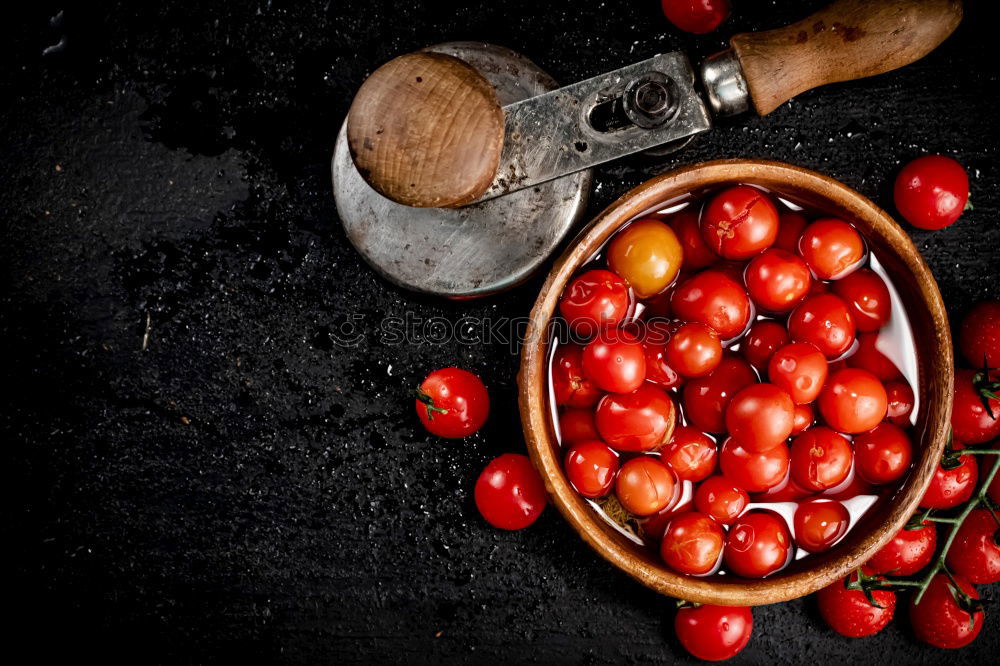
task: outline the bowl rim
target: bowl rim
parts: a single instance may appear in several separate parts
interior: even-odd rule
[[[803,597],[849,574],[900,531],[915,510],[931,479],[949,436],[954,376],[951,336],[945,306],[932,273],[907,233],[884,211],[867,198],[841,182],[811,170],[776,161],[739,159],[706,161],[672,170],[632,188],[602,211],[578,233],[552,267],[531,310],[522,346],[518,377],[520,417],[529,454],[558,510],[576,531],[602,557],[638,581],[660,593],[698,603],[747,606],[775,603]],[[655,557],[644,556],[611,529],[569,484],[565,478],[549,418],[547,398],[548,328],[565,285],[575,272],[615,231],[632,218],[680,194],[727,183],[752,182],[762,179],[787,182],[837,204],[870,228],[868,234],[890,246],[894,255],[915,278],[913,286],[920,303],[925,306],[935,335],[933,341],[923,341],[918,359],[918,391],[927,404],[921,415],[921,441],[925,442],[908,477],[886,505],[887,515],[872,531],[857,538],[848,547],[817,555],[815,566],[758,580],[723,581],[690,577],[670,571]]]

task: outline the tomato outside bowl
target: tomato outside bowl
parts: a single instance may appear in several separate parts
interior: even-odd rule
[[[662,594],[701,603],[738,606],[772,604],[805,596],[845,576],[867,560],[908,522],[929,483],[946,444],[952,406],[953,382],[952,345],[946,311],[934,277],[911,240],[892,218],[868,199],[838,181],[812,171],[779,162],[742,160],[719,160],[677,169],[645,182],[622,196],[587,225],[555,262],[532,309],[521,352],[521,364],[518,377],[520,415],[529,453],[557,509],[577,532],[602,557],[638,581]],[[751,580],[727,576],[691,577],[671,571],[660,559],[658,549],[637,545],[608,523],[571,486],[562,469],[562,456],[550,412],[547,379],[552,320],[557,317],[557,305],[566,285],[616,231],[640,215],[663,208],[666,203],[683,196],[738,183],[759,186],[824,213],[850,221],[859,230],[891,278],[909,318],[915,344],[920,406],[915,428],[913,467],[895,492],[877,502],[843,540],[829,551],[799,560],[767,578]]]

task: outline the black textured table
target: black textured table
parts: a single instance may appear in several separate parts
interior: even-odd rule
[[[487,527],[475,511],[470,488],[483,463],[501,452],[524,449],[516,408],[516,354],[503,342],[434,344],[417,333],[408,345],[390,344],[378,330],[382,317],[511,317],[526,314],[540,285],[537,279],[504,296],[458,304],[413,296],[378,279],[346,242],[330,193],[328,159],[353,93],[372,69],[395,55],[441,41],[475,38],[524,52],[564,83],[673,49],[687,48],[696,59],[719,49],[729,33],[780,26],[823,3],[735,1],[737,11],[718,34],[686,36],[668,27],[655,0],[597,3],[508,1],[477,9],[382,2],[247,0],[243,2],[54,3],[42,0],[20,6],[1,23],[0,124],[4,377],[9,396],[0,416],[5,487],[3,544],[15,563],[7,568],[10,647],[135,663],[286,662],[673,662],[687,659],[672,635],[672,601],[645,589],[599,559],[550,508],[532,529],[506,534]],[[750,119],[715,130],[667,161],[630,159],[598,169],[588,218],[629,188],[670,167],[718,157],[758,157],[788,161],[838,178],[891,210],[891,182],[901,162],[925,153],[954,154],[969,170],[975,208],[942,233],[913,232],[956,319],[976,300],[998,296],[998,105],[995,34],[983,8],[971,5],[960,30],[928,58],[899,72],[803,94],[765,119]],[[983,636],[963,652],[949,653],[915,643],[903,620],[871,639],[850,641],[824,627],[810,599],[755,610],[754,638],[737,660],[745,663],[986,662],[1000,650],[1000,612],[990,605]],[[468,441],[441,441],[425,434],[414,416],[410,389],[429,371],[453,363],[483,375],[495,402],[489,424]],[[354,348],[334,344],[348,321],[361,333]]]

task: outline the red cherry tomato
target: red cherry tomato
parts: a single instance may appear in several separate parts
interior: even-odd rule
[[[596,426],[594,413],[591,409],[573,408],[568,408],[559,416],[559,426],[561,442],[564,446],[583,440],[600,438]]]
[[[644,341],[643,346],[646,368],[646,380],[666,389],[678,387],[683,383],[683,377],[666,362],[666,344],[657,344],[652,342]]]
[[[909,438],[901,428],[891,423],[881,423],[873,429],[856,435],[853,440],[857,472],[866,481],[873,484],[886,484],[899,480],[909,470],[912,460],[912,445]]]
[[[915,402],[915,395],[907,382],[899,380],[900,381],[889,381],[884,384],[887,395],[887,420],[897,426],[905,427],[911,424],[910,418]]]
[[[582,359],[582,349],[575,345],[561,345],[556,350],[552,364],[552,384],[555,400],[558,405],[581,408],[591,407],[596,403],[602,393],[592,380],[584,374]]]
[[[827,424],[836,430],[844,433],[855,434],[871,430],[883,420],[887,411],[887,396],[883,384],[871,372],[852,368],[846,368],[831,374],[818,399],[819,410]]]
[[[631,394],[608,394],[599,403],[596,412],[596,425],[602,439],[617,451],[641,452],[657,450],[668,441],[673,432],[676,418],[675,408],[672,400],[663,390],[650,384],[645,384]]]
[[[702,323],[694,322],[682,325],[665,345],[665,362],[684,377],[702,377],[712,372],[719,364],[722,358],[722,345],[718,335],[713,329]]]
[[[808,224],[804,216],[796,212],[782,212],[779,217],[779,228],[777,237],[774,246],[775,247],[794,253],[798,252],[798,243],[802,232]]]
[[[678,28],[689,33],[704,34],[714,31],[730,14],[730,0],[661,0],[662,10],[667,19]]]
[[[706,377],[691,380],[684,386],[683,399],[685,414],[689,423],[703,432],[721,433],[726,431],[725,418],[726,409],[734,394],[757,381],[757,376],[744,360],[736,356],[725,355],[715,371]]]
[[[675,479],[670,469],[656,458],[651,456],[641,456],[630,460],[621,466],[615,485],[616,495],[621,505],[632,514],[639,516],[651,515],[667,507],[673,498],[675,489]]]
[[[902,375],[893,362],[878,349],[879,341],[879,333],[862,333],[857,336],[858,346],[856,350],[851,356],[847,357],[846,362],[849,367],[867,370],[883,381],[902,379]]]
[[[628,314],[630,301],[628,284],[616,274],[606,270],[590,270],[573,279],[564,291],[559,304],[560,312],[576,335],[588,338],[605,328],[617,326]]]
[[[582,360],[584,374],[594,382],[598,388],[609,392],[626,393],[636,390],[643,382],[646,374],[645,357],[641,343],[629,333],[613,329],[604,331],[584,348]]]
[[[851,470],[853,455],[850,442],[840,434],[826,427],[820,426],[810,429],[799,435],[792,442],[790,453],[791,476],[801,487],[818,492],[834,488],[846,480]]]
[[[526,455],[508,453],[495,458],[484,469],[476,482],[474,494],[477,507],[484,519],[494,527],[507,530],[516,530],[524,528],[535,522],[547,504],[548,498],[543,481]]]
[[[954,573],[965,577],[971,582],[977,584],[989,584],[1000,582],[1000,546],[997,541],[1000,536],[1000,527],[987,509],[974,509],[958,529],[955,539],[946,557],[948,567]]]
[[[708,477],[715,470],[717,455],[717,447],[715,442],[709,437],[697,429],[686,426],[677,426],[663,454],[664,459],[674,471],[678,478],[683,481],[699,482]]]
[[[859,474],[854,474],[846,484],[838,487],[835,492],[827,491],[823,494],[823,498],[836,499],[840,501],[845,501],[859,495],[873,495],[877,493],[874,487],[866,481],[862,479]]]
[[[726,424],[729,434],[750,452],[765,451],[783,444],[792,432],[794,417],[794,404],[789,394],[771,383],[757,383],[744,388],[733,397],[726,410]]]
[[[490,403],[486,388],[480,379],[470,372],[458,368],[450,367],[433,372],[423,381],[418,389],[415,404],[418,417],[425,428],[432,434],[446,438],[460,438],[468,436],[479,430],[488,418]]]
[[[850,349],[855,339],[855,326],[853,318],[843,300],[834,294],[824,293],[808,297],[792,311],[788,323],[788,329],[792,340],[812,343],[830,360],[842,355]]]
[[[603,497],[609,493],[619,468],[618,455],[602,442],[597,440],[585,440],[575,443],[567,452],[564,465],[568,478],[578,493],[589,498]]]
[[[679,212],[670,219],[669,225],[674,231],[680,243],[683,253],[682,269],[690,271],[697,270],[710,266],[720,259],[705,243],[700,230],[699,217],[697,211],[688,208]]]
[[[802,405],[796,405],[793,420],[793,424],[792,435],[796,435],[808,429],[815,421],[815,414],[813,408],[807,404]]]
[[[678,610],[674,625],[678,639],[687,651],[696,658],[707,661],[722,661],[732,658],[742,650],[750,640],[753,624],[751,608],[741,607],[706,605],[684,606]]]
[[[744,510],[749,502],[749,497],[746,491],[723,476],[711,476],[697,486],[694,496],[694,505],[696,510],[709,516],[723,525],[731,524]]]
[[[896,605],[896,594],[890,590],[876,589],[872,591],[874,606],[861,591],[847,589],[846,584],[857,580],[857,574],[853,573],[844,580],[837,581],[817,592],[817,599],[820,613],[828,625],[839,634],[851,638],[859,638],[873,635],[881,631],[892,619]]]
[[[706,515],[698,512],[686,512],[673,516],[666,528],[661,544],[661,557],[667,565],[677,572],[692,575],[702,575],[710,573],[719,561],[723,547],[725,535],[719,524]]]
[[[981,371],[976,371],[960,369],[955,371],[954,397],[951,421],[954,438],[965,445],[974,445],[985,443],[1000,436],[1000,400],[989,397],[989,394],[998,395],[1000,391],[1000,374],[993,372],[988,377]]]
[[[934,523],[926,522],[912,529],[908,526],[899,532],[868,561],[866,568],[877,574],[886,574],[894,576],[911,576],[930,564],[933,558],[937,543],[937,533]]]
[[[671,298],[671,307],[675,315],[682,320],[702,323],[712,327],[725,341],[733,338],[743,332],[751,318],[751,305],[748,295],[741,285],[720,271],[714,270],[707,270],[685,280],[676,287]]]
[[[975,487],[978,477],[978,464],[974,455],[960,456],[958,466],[946,470],[940,463],[936,468],[930,484],[920,503],[921,507],[931,509],[949,509],[964,503],[970,498]]]
[[[789,552],[792,547],[792,540],[786,524],[778,515],[765,511],[751,511],[739,518],[729,529],[724,550],[725,567],[730,572],[746,578],[762,578],[784,567],[789,558]]]
[[[882,278],[869,268],[862,268],[833,283],[832,288],[834,293],[846,303],[853,318],[857,331],[865,332],[876,331],[889,321],[891,313],[891,302],[888,288]]]
[[[967,646],[980,634],[984,619],[984,613],[981,606],[975,603],[980,597],[972,584],[962,576],[955,575],[958,586],[951,582],[946,574],[937,574],[930,582],[919,604],[916,603],[916,594],[911,600],[909,611],[910,622],[916,636],[920,640],[940,648],[955,649]],[[957,598],[967,600],[960,603]]]
[[[773,245],[778,233],[778,212],[766,193],[746,185],[737,185],[724,190],[712,198],[703,212],[701,222],[702,233],[708,247],[725,259],[746,260]]]
[[[849,511],[837,500],[817,499],[801,503],[797,506],[794,517],[795,544],[811,553],[824,552],[833,546],[847,532],[850,521]]]
[[[775,351],[789,342],[789,336],[787,330],[780,324],[774,321],[760,320],[753,324],[742,341],[740,350],[742,354],[753,367],[760,371],[766,370],[769,360]]]
[[[750,296],[755,304],[766,311],[777,312],[788,312],[809,293],[812,280],[809,269],[801,258],[791,252],[776,248],[770,248],[753,258],[747,266],[744,278]]]
[[[979,302],[971,309],[962,322],[959,337],[959,348],[968,363],[973,367],[980,368],[985,365],[992,368],[1000,368],[1000,301],[996,300]]]
[[[782,445],[763,452],[755,453],[746,449],[731,437],[723,443],[719,456],[719,462],[722,473],[730,481],[750,493],[764,492],[784,481],[789,465],[789,451],[787,446]]]
[[[860,267],[865,255],[865,247],[862,238],[852,226],[841,220],[833,218],[818,219],[807,226],[800,237],[798,251],[815,275],[824,280],[839,280]]]
[[[894,187],[894,201],[901,215],[914,226],[927,230],[938,230],[951,225],[960,217],[968,202],[969,190],[968,176],[962,166],[952,158],[941,156],[923,156],[908,163],[897,176]]]
[[[798,342],[784,346],[775,352],[768,365],[768,379],[776,386],[788,393],[797,405],[810,403],[818,397],[827,378],[828,364],[825,356],[819,349],[810,343]]]

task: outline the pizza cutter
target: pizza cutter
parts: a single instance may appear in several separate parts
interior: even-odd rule
[[[664,155],[711,128],[713,120],[752,111],[764,116],[795,95],[821,85],[875,75],[909,64],[930,52],[956,28],[963,14],[960,0],[839,0],[798,23],[770,31],[734,35],[729,49],[707,58],[696,71],[684,53],[666,53],[562,88],[529,59],[506,48],[475,42],[451,42],[398,57],[375,70],[359,89],[337,138],[331,169],[337,210],[349,239],[370,265],[392,282],[416,291],[458,299],[489,295],[516,285],[529,277],[559,245],[586,207],[594,166],[642,151]]]

